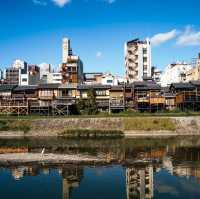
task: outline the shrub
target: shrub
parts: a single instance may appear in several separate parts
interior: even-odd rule
[[[120,138],[124,136],[123,132],[122,131],[112,130],[100,130],[80,129],[67,129],[65,130],[58,135],[63,136],[71,138],[106,138],[104,137],[109,138],[107,137],[114,138]]]

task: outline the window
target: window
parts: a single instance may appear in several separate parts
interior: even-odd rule
[[[22,82],[27,82],[27,78],[22,78]]]
[[[147,65],[145,65],[143,66],[144,70],[147,70]]]
[[[143,49],[143,54],[147,54],[147,49]]]
[[[146,77],[147,77],[147,73],[143,73],[143,76]]]
[[[144,57],[143,60],[143,62],[147,62],[147,57]]]
[[[107,80],[107,83],[113,83],[113,80]]]
[[[106,91],[104,90],[98,90],[97,92],[96,90],[96,95],[99,96],[106,96]]]

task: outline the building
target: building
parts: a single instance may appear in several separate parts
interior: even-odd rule
[[[136,40],[129,41],[126,43],[125,44],[125,62],[126,76],[127,80],[131,83],[135,81],[142,81],[143,79],[143,77],[150,77],[151,75],[151,45],[149,40],[141,41],[138,39],[134,39]]]
[[[96,84],[106,85],[115,86],[120,85],[126,83],[126,79],[122,77],[113,75],[110,73],[84,73],[84,84],[91,85],[98,85]]]
[[[40,70],[39,66],[35,65],[28,65],[27,79],[27,83],[23,85],[36,85],[39,83],[40,77]],[[20,84],[22,85],[24,84]]]
[[[159,84],[161,84],[161,79],[162,71],[157,68],[158,67],[152,66],[151,71],[151,76],[154,81]]]
[[[49,73],[47,76],[47,83],[54,84],[61,84],[62,82],[62,73],[56,72],[51,72],[53,73]]]
[[[72,55],[72,50],[70,46],[70,40],[67,38],[63,38],[62,49],[62,63],[67,63],[68,61],[68,57]]]
[[[186,80],[187,82],[191,81],[200,80],[200,52],[197,59],[196,59],[194,64],[194,68],[193,68],[190,70],[186,72]]]
[[[161,77],[161,85],[164,87],[168,86],[172,83],[186,82],[187,81],[186,77],[186,73],[192,69],[192,65],[185,62],[177,62],[175,63],[169,64],[165,69]]]
[[[94,93],[98,110],[103,111],[108,111],[109,109],[109,105],[110,95],[109,90],[110,92],[111,86],[109,85],[78,85],[78,89],[77,87],[80,96],[77,97],[80,98],[84,100],[87,100],[88,98],[88,91],[92,90]]]
[[[6,78],[5,82],[6,84],[17,85],[35,85],[39,82],[40,76],[40,70],[38,66],[34,65],[29,65],[25,62],[20,60],[15,60],[12,66],[12,68],[6,69]]]
[[[134,105],[136,110],[145,111],[152,111],[152,112],[164,109],[165,105],[165,99],[161,91],[162,91],[161,86],[155,83],[154,81],[150,80],[148,81],[142,81],[134,82],[133,85],[133,91]]]
[[[61,71],[62,75],[62,83],[82,83],[83,81],[83,64],[79,56],[73,55],[72,50],[70,46],[70,41],[68,38],[64,38],[63,40],[62,49],[62,56],[63,54],[62,61]]]
[[[40,79],[47,78],[47,76],[51,71],[51,65],[47,63],[41,63],[40,65],[39,63],[40,71]]]
[[[6,76],[5,83],[8,84],[15,85],[19,85],[20,83],[20,78],[19,80],[20,74],[20,69],[9,68],[11,69],[6,69]]]
[[[176,108],[177,108],[183,111],[189,110],[198,111],[200,110],[200,81],[189,81],[191,82],[181,83],[175,83],[171,84],[170,88],[170,92],[176,95],[175,104],[176,102]]]
[[[103,75],[103,73],[100,73],[96,72],[94,73],[84,73],[84,84],[91,85],[101,84],[101,79]]]
[[[113,86],[114,85],[118,85],[118,84],[115,80],[115,76],[110,73],[106,73],[102,75],[101,80],[101,84],[104,85],[108,85]]]
[[[4,71],[0,69],[0,82],[3,82],[4,80]]]

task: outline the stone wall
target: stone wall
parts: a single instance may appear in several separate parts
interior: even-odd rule
[[[61,132],[64,130],[71,129],[86,129],[105,130],[123,130],[123,122],[121,118],[60,118],[56,119],[49,119],[33,120],[31,130],[28,134],[35,135],[44,135],[49,134],[47,135],[52,136]]]

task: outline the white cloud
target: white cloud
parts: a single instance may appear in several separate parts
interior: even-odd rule
[[[67,4],[71,2],[71,0],[52,0],[57,6],[62,7],[63,7]]]
[[[33,0],[33,2],[35,5],[46,6],[47,4],[47,2],[42,0]]]
[[[102,51],[101,53],[100,51],[96,53],[96,57],[99,58],[103,57],[102,56]]]
[[[177,40],[177,45],[184,46],[195,46],[200,45],[200,31],[197,31],[193,30],[191,26],[187,26],[185,29],[185,31],[181,34]]]
[[[157,46],[170,40],[171,40],[177,36],[178,32],[175,28],[174,30],[172,30],[169,32],[164,33],[160,33],[155,35],[150,39],[153,46]]]

